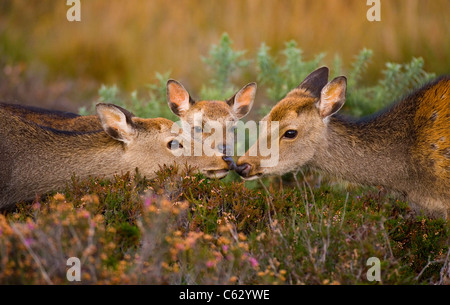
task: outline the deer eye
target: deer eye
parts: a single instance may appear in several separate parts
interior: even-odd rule
[[[202,127],[200,126],[195,126],[194,129],[195,133],[201,133],[202,131]]]
[[[288,130],[284,133],[283,137],[287,138],[292,139],[296,137],[298,133],[296,130]]]
[[[167,147],[171,150],[177,149],[179,148],[183,148],[182,144],[177,140],[170,140],[172,141],[168,142]]]

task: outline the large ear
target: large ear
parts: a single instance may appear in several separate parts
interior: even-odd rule
[[[174,80],[168,80],[167,85],[167,99],[169,107],[174,114],[178,116],[182,116],[189,108],[189,107],[195,103],[191,98],[189,94],[185,88],[178,82]]]
[[[317,69],[308,75],[305,79],[298,87],[299,88],[304,89],[308,91],[315,97],[320,97],[321,91],[328,82],[329,71],[328,67],[322,67]]]
[[[134,115],[130,112],[116,105],[100,103],[96,105],[96,111],[101,123],[104,130],[108,135],[117,140],[123,142],[127,144],[133,140],[135,133],[135,128],[132,119]]]
[[[227,103],[233,110],[236,115],[240,119],[246,116],[250,111],[252,107],[255,98],[257,87],[256,83],[253,82],[246,85],[227,101]]]
[[[343,76],[339,76],[334,79],[323,88],[320,95],[320,98],[317,104],[319,111],[320,116],[324,119],[332,115],[341,109],[345,102],[346,96],[347,79]]]

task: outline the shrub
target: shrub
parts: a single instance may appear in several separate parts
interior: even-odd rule
[[[81,262],[81,283],[179,284],[351,284],[366,283],[367,259],[374,256],[381,260],[382,284],[445,283],[448,279],[448,258],[450,231],[448,225],[443,221],[413,215],[404,203],[379,194],[376,190],[357,188],[352,191],[353,195],[336,193],[327,183],[317,188],[310,187],[307,180],[300,180],[297,186],[280,188],[269,186],[269,190],[248,189],[243,182],[229,182],[210,180],[188,168],[162,167],[156,179],[148,180],[138,174],[117,176],[110,180],[95,178],[83,181],[74,178],[64,192],[51,194],[45,199],[22,205],[14,212],[0,216],[0,284],[56,284],[69,283],[66,278],[67,267],[66,262],[69,257],[78,257]]]

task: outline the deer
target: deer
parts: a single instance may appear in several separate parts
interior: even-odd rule
[[[14,115],[18,116],[27,121],[32,122],[41,126],[49,127],[54,129],[68,131],[81,131],[79,132],[88,131],[101,130],[102,128],[98,116],[94,115],[84,116],[69,112],[45,109],[43,108],[25,105],[2,103],[0,103],[0,109],[7,111]]]
[[[172,131],[174,122],[164,118],[155,118],[145,119],[136,117],[130,112],[116,105],[100,103],[96,105],[96,114],[102,130],[78,131],[59,130],[28,121],[0,107],[0,189],[0,209],[12,208],[17,202],[32,200],[38,194],[42,194],[62,188],[75,174],[82,179],[92,176],[101,176],[107,178],[117,174],[138,170],[146,178],[153,179],[162,164],[168,165],[175,162],[198,168],[201,173],[210,178],[222,178],[228,174],[229,167],[222,155],[206,156],[193,156],[178,153],[194,143],[189,141],[187,146],[180,137]]]
[[[252,108],[256,94],[257,86],[254,82],[248,84],[239,90],[231,97],[225,101],[217,100],[205,100],[195,101],[181,83],[170,78],[167,83],[167,98],[168,106],[175,115],[179,117],[181,121],[186,123],[191,132],[192,136],[203,141],[219,130],[218,135],[211,144],[213,149],[225,154],[230,166],[234,166],[234,162],[231,156],[234,151],[235,137],[234,132],[237,122],[248,114]]]
[[[433,217],[450,218],[450,76],[442,76],[424,85],[385,109],[371,116],[355,119],[337,114],[344,104],[346,97],[347,81],[345,76],[339,76],[328,82],[328,67],[321,67],[308,75],[300,85],[292,90],[272,108],[268,115],[263,118],[269,126],[278,122],[278,130],[262,132],[257,141],[261,141],[263,137],[275,137],[274,143],[278,143],[279,155],[278,161],[261,167],[261,162],[269,158],[258,153],[251,155],[248,151],[236,161],[236,171],[245,179],[254,179],[268,175],[279,175],[290,172],[296,172],[304,166],[309,166],[324,171],[344,180],[365,185],[381,186],[398,194],[404,195],[414,209],[418,208]]]

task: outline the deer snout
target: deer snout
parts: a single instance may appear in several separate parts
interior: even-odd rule
[[[236,166],[236,165],[232,157],[228,156],[223,156],[222,159],[227,163],[229,170],[235,170]]]
[[[240,165],[235,165],[235,166],[234,170],[241,176],[244,178],[248,177],[251,170],[251,165],[247,163],[244,163]]]

